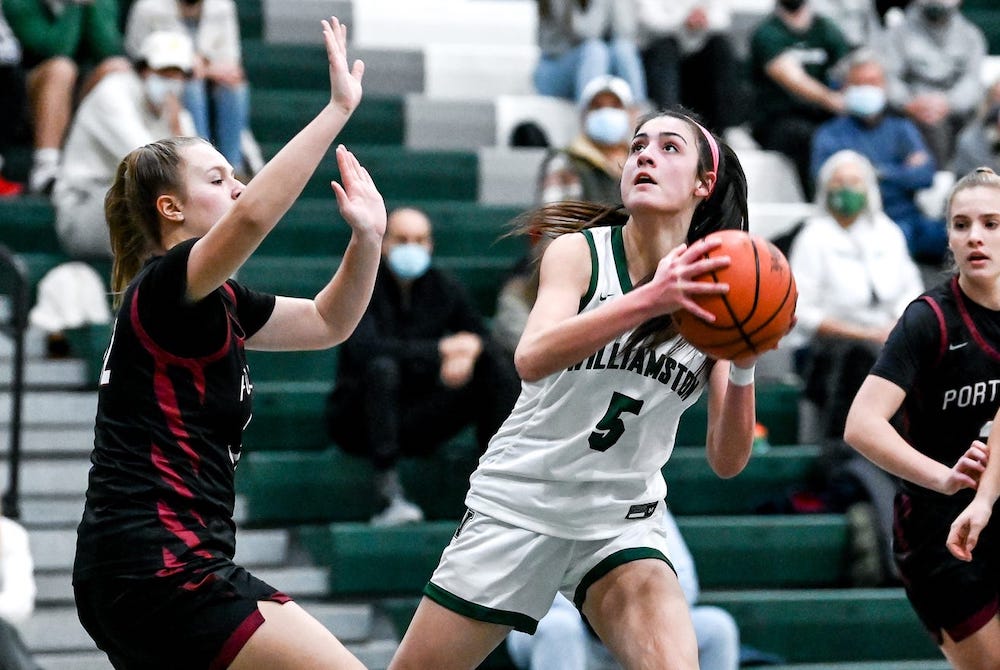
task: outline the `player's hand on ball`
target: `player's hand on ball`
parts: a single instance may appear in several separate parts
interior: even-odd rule
[[[656,288],[658,313],[663,314],[670,313],[683,309],[707,321],[714,321],[714,315],[703,308],[694,300],[694,296],[726,293],[729,289],[728,284],[696,281],[696,277],[728,267],[730,260],[727,256],[706,257],[708,253],[720,245],[719,240],[704,238],[689,245],[682,244],[670,251],[659,263],[651,283]]]

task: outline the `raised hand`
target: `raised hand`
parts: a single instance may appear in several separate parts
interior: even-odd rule
[[[387,215],[383,199],[368,171],[360,164],[355,156],[341,144],[335,150],[342,183],[331,182],[342,216],[355,232],[375,234],[380,238],[385,234]]]
[[[349,71],[347,63],[347,28],[335,17],[331,17],[329,21],[322,20],[324,39],[328,56],[331,87],[331,103],[340,107],[350,115],[360,102],[362,95],[362,88],[361,83],[364,71],[364,63],[360,60],[355,60]]]

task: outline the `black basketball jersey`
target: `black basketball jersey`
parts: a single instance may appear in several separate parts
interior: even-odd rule
[[[928,291],[909,305],[888,340],[871,372],[892,382],[907,392],[901,411],[894,422],[905,439],[922,453],[951,467],[976,439],[986,440],[1000,401],[1000,312],[988,309],[969,299],[961,290],[956,276],[949,281]],[[901,486],[910,494],[930,496],[940,495],[908,482],[901,482]],[[951,497],[956,504],[966,504],[973,491],[963,491]]]
[[[261,328],[273,312],[275,296],[253,292],[230,280],[197,304],[185,299],[187,263],[193,239],[148,262],[125,291],[105,358],[100,382],[94,444],[85,510],[79,527],[74,580],[99,575],[149,575],[174,573],[197,561],[232,558],[235,549],[234,502],[234,472],[240,455],[242,431],[250,419],[252,390],[243,341]]]

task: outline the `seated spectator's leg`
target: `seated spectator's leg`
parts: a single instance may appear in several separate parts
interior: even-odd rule
[[[100,82],[103,77],[114,72],[127,71],[132,68],[131,63],[125,57],[111,57],[102,61],[88,73],[82,84],[78,95],[81,100],[84,97]]]
[[[880,347],[870,346],[860,342],[842,340],[832,346],[836,359],[831,373],[833,386],[830,391],[824,413],[824,437],[842,441],[847,415],[854,398],[876,360]]]
[[[612,62],[610,47],[607,43],[599,39],[588,39],[575,48],[579,58],[575,75],[575,85],[574,100],[578,101],[584,88],[589,81],[598,76],[610,74]]]
[[[563,98],[576,101],[576,75],[579,59],[579,52],[574,48],[559,56],[541,56],[533,74],[533,78],[536,91],[541,95]]]
[[[42,193],[51,188],[57,174],[61,153],[61,146],[72,116],[73,95],[78,75],[78,67],[72,59],[59,56],[44,61],[28,72],[27,89],[34,131],[34,154],[29,183],[29,192]]]
[[[248,170],[244,164],[241,146],[241,133],[249,124],[249,88],[245,82],[233,87],[215,84],[211,87],[214,110],[214,133],[215,143],[219,151],[223,155],[238,174],[243,174]]]
[[[679,72],[680,54],[676,39],[669,37],[662,37],[651,41],[641,55],[645,72],[648,95],[651,101],[660,109],[665,109],[676,105],[680,100],[680,76]]]
[[[572,604],[565,600],[557,597],[557,601],[549,611],[539,622],[534,636],[513,630],[507,637],[507,650],[515,665],[521,670],[549,670],[557,668],[580,670],[587,668],[588,633],[585,628],[581,616]]]
[[[204,139],[212,140],[209,120],[210,116],[208,92],[207,90],[208,84],[205,79],[196,79],[192,78],[185,84],[183,104],[191,115],[198,135]]]
[[[641,57],[635,41],[630,39],[617,38],[612,40],[609,46],[611,59],[610,73],[620,77],[629,83],[636,101],[645,101],[647,97],[646,77]]]
[[[55,187],[52,200],[56,211],[56,231],[62,248],[73,259],[108,259],[112,257],[108,227],[106,223],[104,205],[105,188],[88,189],[72,186],[66,186],[64,181]]]
[[[509,414],[520,391],[520,380],[510,358],[494,343],[488,343],[478,358],[470,381],[461,388],[449,388],[439,383],[433,387],[413,388],[403,382],[400,405],[402,410],[398,432],[402,454],[410,456],[428,456],[470,424],[476,425],[477,444],[483,452],[489,440]]]
[[[814,186],[810,170],[812,136],[820,122],[810,118],[787,116],[773,119],[769,122],[754,128],[754,136],[764,149],[777,151],[790,158],[799,177],[806,201],[811,201],[814,193]]]
[[[485,347],[477,362],[467,395],[469,409],[474,413],[477,435],[480,451],[484,452],[490,440],[510,413],[520,393],[521,381],[510,357],[505,354],[497,344],[491,343]]]
[[[730,40],[725,35],[712,35],[701,50],[690,54],[680,62],[680,99],[682,103],[702,116],[708,128],[719,133],[732,126],[740,125],[744,119],[737,117],[743,105],[737,103],[742,100],[737,82],[737,63]]]
[[[739,666],[740,644],[739,629],[733,617],[723,609],[712,606],[693,606],[690,611],[698,646],[699,663],[701,670],[737,670]]]

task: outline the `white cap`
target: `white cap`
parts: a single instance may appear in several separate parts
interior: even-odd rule
[[[194,48],[191,40],[186,34],[174,31],[157,31],[148,35],[143,41],[140,48],[140,58],[150,68],[156,70],[168,68],[177,68],[187,72],[192,71],[194,60]]]
[[[621,102],[623,106],[628,107],[632,105],[634,101],[633,94],[630,85],[623,79],[610,75],[599,75],[588,82],[581,93],[579,104],[580,110],[585,110],[599,93],[607,91],[615,95]]]

